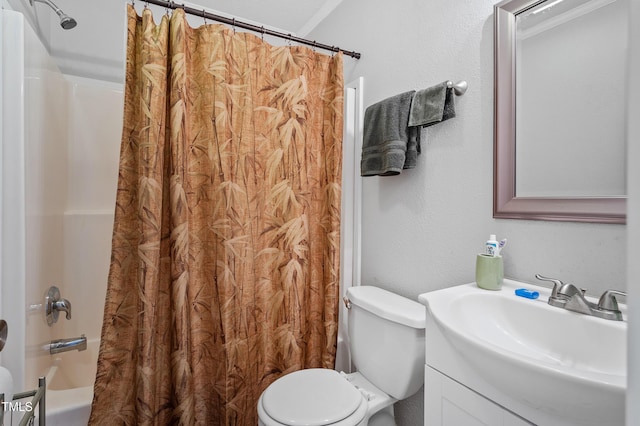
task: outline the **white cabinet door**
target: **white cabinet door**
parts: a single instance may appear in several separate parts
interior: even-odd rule
[[[428,366],[425,366],[425,426],[530,426],[530,423],[482,396]]]

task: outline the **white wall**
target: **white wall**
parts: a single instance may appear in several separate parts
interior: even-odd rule
[[[80,3],[76,0],[55,0],[56,5],[78,22],[77,26],[71,30],[60,29],[58,16],[46,5],[37,2],[32,8],[27,0],[8,0],[29,15],[32,21],[38,23],[43,41],[54,57],[61,71],[66,74],[119,83],[124,83],[124,66],[126,19],[126,5],[129,0],[84,0]],[[154,5],[146,5],[153,11],[157,23],[165,13],[165,9]],[[188,21],[194,27],[201,26],[204,22],[201,17],[188,15]],[[285,41],[267,36],[266,39],[277,45],[285,44]],[[135,7],[140,13],[145,4],[144,1],[137,1]],[[247,22],[252,22],[247,19],[241,19]],[[291,31],[281,30],[286,33]],[[191,3],[197,5],[197,1]]]
[[[535,272],[557,276],[592,290],[594,294],[611,287],[625,288],[625,226],[541,222],[492,219],[493,123],[493,0],[463,4],[443,0],[389,5],[381,1],[352,0],[342,4],[309,37],[361,51],[363,59],[350,65],[348,80],[360,74],[365,77],[365,105],[406,90],[428,86],[448,79],[469,81],[469,91],[457,99],[457,117],[423,131],[426,138],[417,168],[396,177],[364,178],[363,237],[363,281],[387,286],[411,296],[428,290],[473,280],[475,253],[481,250],[489,233],[509,238],[505,251],[506,275],[531,282]],[[353,24],[355,16],[367,25]]]
[[[10,10],[16,11],[23,14],[23,18],[26,22],[30,24],[32,28],[36,27],[35,22],[36,16],[32,9],[29,5],[29,0],[2,0],[3,6],[8,8]],[[45,27],[48,28],[48,22]],[[44,24],[43,22],[39,24]]]
[[[423,292],[474,281],[474,259],[491,232],[509,240],[505,253],[505,276],[531,282],[535,281],[534,273],[557,277],[587,288],[591,294],[598,294],[608,288],[625,289],[626,247],[626,226],[504,220],[492,220],[493,122],[493,10],[494,0],[467,2],[445,0],[392,2],[377,0],[349,0],[344,2],[307,37],[361,52],[363,57],[358,61],[346,59],[348,72],[347,81],[361,75],[365,78],[365,106],[403,91],[427,87],[445,80],[468,80],[469,88],[465,95],[456,99],[457,118],[424,130],[425,140],[417,168],[395,177],[365,178],[363,183],[362,264],[362,283],[381,286],[412,298]],[[400,426],[422,424],[422,394],[396,406]]]
[[[56,59],[57,65],[63,73],[121,83],[124,79],[124,70],[123,66],[124,54],[125,8],[126,0],[111,1],[97,0],[85,0],[81,3],[76,0],[55,0],[54,3],[77,21],[78,25],[73,30],[63,30],[59,24],[59,19],[50,7],[42,3],[36,3],[31,7],[29,0],[4,0],[9,2],[13,9],[22,13],[35,30],[46,48]]]

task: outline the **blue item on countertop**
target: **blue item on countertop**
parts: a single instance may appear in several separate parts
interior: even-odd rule
[[[539,296],[539,292],[523,288],[521,288],[515,290],[515,294],[518,296],[530,299],[537,299]]]

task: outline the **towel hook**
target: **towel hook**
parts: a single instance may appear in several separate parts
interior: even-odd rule
[[[455,95],[460,96],[464,95],[468,88],[468,83],[464,80],[458,81],[458,82],[454,84],[451,80],[447,81],[447,87],[449,88],[453,88],[454,92]]]

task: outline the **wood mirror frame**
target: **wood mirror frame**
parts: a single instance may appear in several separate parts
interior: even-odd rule
[[[517,14],[547,0],[508,0],[494,5],[494,187],[493,218],[507,219],[542,220],[625,224],[626,220],[626,197],[517,197],[515,183],[516,115],[515,111],[516,81],[515,69],[516,39],[515,34]]]

